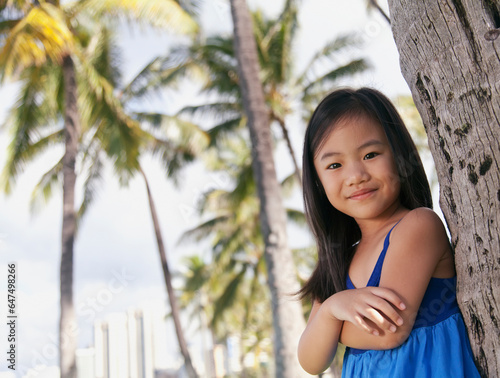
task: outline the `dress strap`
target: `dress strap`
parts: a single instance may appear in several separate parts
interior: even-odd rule
[[[390,230],[386,236],[384,242],[383,248],[380,254],[376,264],[373,270],[368,282],[366,286],[378,286],[380,282],[381,272],[386,253],[389,246],[389,241],[390,235],[392,231],[401,220],[399,220]]]

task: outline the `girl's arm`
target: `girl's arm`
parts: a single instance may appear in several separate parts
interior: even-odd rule
[[[390,243],[381,273],[380,287],[391,289],[400,297],[407,306],[406,310],[398,312],[403,320],[403,325],[398,327],[395,333],[379,328],[368,319],[367,323],[378,331],[379,335],[370,334],[351,322],[345,323],[340,336],[340,342],[348,346],[360,349],[392,349],[402,344],[408,337],[412,329],[422,299],[432,276],[447,278],[454,276],[454,267],[450,247],[446,233],[442,223],[438,216],[431,209],[419,208],[409,212],[393,231]]]
[[[335,355],[341,330],[344,322],[339,320],[330,315],[323,304],[328,301],[328,299],[322,304],[314,300],[312,309],[305,329],[300,339],[298,347],[298,356],[299,362],[304,370],[312,375],[318,375],[328,368]]]
[[[365,288],[357,290],[344,290],[333,295],[322,303],[314,301],[307,326],[299,342],[298,353],[298,359],[304,370],[313,375],[323,372],[331,363],[335,355],[342,327],[352,322],[369,331],[368,320],[382,329],[388,329],[393,324],[379,313],[384,313],[387,318],[395,322],[399,320],[399,316],[390,303],[403,308],[404,306],[398,296],[390,290],[382,288]],[[374,307],[378,310],[373,311]]]

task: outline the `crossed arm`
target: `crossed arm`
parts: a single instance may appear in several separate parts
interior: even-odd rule
[[[400,223],[391,236],[391,243],[384,264],[379,287],[369,287],[338,292],[321,303],[315,301],[306,327],[299,342],[298,353],[299,362],[309,374],[319,374],[329,366],[335,354],[339,341],[347,346],[360,349],[391,349],[400,345],[408,338],[414,323],[418,309],[431,277],[435,275],[453,276],[453,266],[449,244],[443,225],[435,213],[426,209],[416,209],[409,213]]]

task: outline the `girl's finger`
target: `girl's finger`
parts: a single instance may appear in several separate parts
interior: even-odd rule
[[[353,324],[358,326],[362,329],[368,333],[373,334],[375,332],[379,333],[378,332],[367,324],[362,316],[358,315],[355,315]]]
[[[385,288],[374,287],[372,292],[373,294],[382,298],[386,300],[392,304],[396,307],[401,310],[405,310],[406,306],[400,297],[395,293],[392,290]]]
[[[367,308],[365,317],[370,320],[380,328],[394,333],[396,331],[396,327],[389,321],[377,310],[373,308]]]
[[[369,303],[372,307],[376,309],[381,313],[385,315],[392,323],[387,321],[384,323],[389,331],[390,330],[390,326],[393,322],[394,325],[401,326],[403,323],[403,319],[390,303],[389,303],[383,299],[379,298],[372,301],[374,302]]]
[[[386,322],[387,322],[383,316],[381,315],[379,311],[374,308],[367,308],[365,311],[364,316],[372,321],[378,325],[379,324],[383,324]]]

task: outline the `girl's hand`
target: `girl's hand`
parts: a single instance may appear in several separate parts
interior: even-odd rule
[[[378,330],[373,324],[382,330],[386,330],[393,333],[396,332],[396,326],[401,326],[403,323],[403,319],[395,309],[404,310],[406,307],[399,296],[395,292],[390,289],[378,287],[365,287],[365,288],[345,290],[337,293],[328,298],[323,304],[327,309],[331,316],[338,320],[351,322],[351,323],[367,332],[376,336],[380,334]]]

